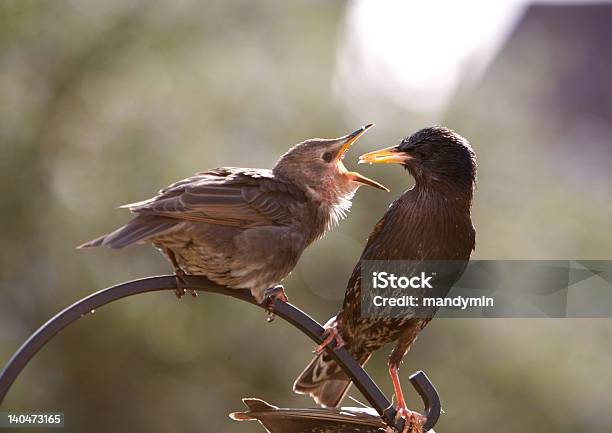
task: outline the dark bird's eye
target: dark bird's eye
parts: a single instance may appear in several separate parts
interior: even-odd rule
[[[333,156],[331,152],[326,152],[322,155],[322,159],[326,162],[328,163],[332,161]]]

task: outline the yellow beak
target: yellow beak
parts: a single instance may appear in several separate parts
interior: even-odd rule
[[[403,163],[412,158],[411,156],[405,153],[400,151],[398,146],[392,146],[383,149],[367,153],[360,156],[358,163]]]
[[[389,189],[383,185],[371,179],[356,172],[346,172],[345,174],[350,180],[364,184],[369,185],[382,190],[389,192]]]
[[[370,124],[364,126],[352,133],[346,136],[346,140],[338,153],[338,157],[342,157],[343,154],[349,149],[352,144],[356,141],[369,129],[376,125]]]
[[[374,126],[374,124],[368,124],[342,138],[345,140],[341,148],[337,154],[336,158],[339,170],[345,176],[352,181],[368,185],[389,192],[389,189],[383,185],[359,173],[347,171],[342,162],[342,158],[344,154],[356,140],[360,138],[367,130]]]

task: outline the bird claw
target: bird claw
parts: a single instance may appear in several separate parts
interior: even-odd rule
[[[277,285],[273,287],[266,289],[264,293],[265,302],[268,304],[267,321],[269,324],[275,320],[274,307],[274,300],[278,299],[284,302],[288,302],[289,301],[283,286],[281,285]]]
[[[284,302],[288,302],[289,301],[283,286],[281,285],[277,285],[273,287],[266,289],[264,293],[264,297],[270,302],[273,300],[278,299]]]
[[[335,321],[328,326],[326,326],[322,335],[326,337],[313,351],[314,354],[319,355],[323,352],[330,343],[335,342],[335,346],[333,348],[335,349],[343,347],[345,343],[340,333],[337,328],[337,322]]]
[[[197,290],[190,288],[186,287],[187,283],[185,277],[185,272],[181,269],[176,269],[175,272],[176,287],[175,292],[176,297],[180,300],[184,296],[189,292],[195,299],[198,295]]]
[[[403,429],[401,433],[423,433],[423,426],[426,420],[424,416],[417,412],[412,411],[404,407],[399,407],[396,414],[395,419],[396,423],[401,417],[405,420]],[[394,427],[387,427],[385,433],[398,433],[397,429]]]

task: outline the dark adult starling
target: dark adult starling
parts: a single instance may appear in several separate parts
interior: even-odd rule
[[[175,183],[161,190],[157,196],[147,200],[123,206],[137,215],[130,222],[114,231],[84,244],[80,248],[103,245],[113,248],[120,248],[136,243],[151,243],[165,254],[172,263],[179,282],[184,274],[203,275],[219,284],[234,288],[248,288],[260,304],[268,296],[277,296],[286,299],[282,286],[275,286],[292,271],[304,249],[342,219],[349,210],[352,198],[360,184],[367,184],[388,191],[384,186],[355,172],[347,171],[342,161],[345,152],[371,125],[367,125],[348,135],[335,139],[310,139],[296,145],[282,155],[272,170],[228,167],[211,169]],[[176,295],[184,294],[185,290],[182,285]]]
[[[393,383],[399,413],[414,418],[416,413],[408,411],[399,382],[398,369],[402,359],[419,333],[431,319],[415,317],[361,318],[361,260],[408,260],[413,261],[452,260],[459,264],[449,278],[448,290],[461,275],[475,246],[475,232],[469,215],[476,179],[476,165],[475,154],[467,141],[451,130],[443,127],[428,127],[401,141],[399,145],[362,155],[359,162],[378,163],[399,163],[415,178],[415,186],[401,195],[389,208],[370,233],[366,246],[349,280],[341,311],[326,324],[327,339],[315,350],[318,354],[294,383],[294,391],[312,396],[318,404],[329,407],[338,406],[351,381],[323,349],[328,344],[344,345],[356,360],[364,365],[373,352],[390,342],[397,342],[389,358],[389,371]]]

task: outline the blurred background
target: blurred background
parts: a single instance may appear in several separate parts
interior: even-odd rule
[[[116,206],[149,197],[161,187],[205,168],[224,165],[270,167],[289,146],[310,137],[338,137],[372,121],[378,125],[350,150],[345,163],[354,168],[359,154],[395,142],[425,125],[442,124],[453,128],[470,140],[479,158],[478,186],[472,215],[477,231],[476,259],[610,259],[612,208],[612,3],[443,1],[195,1],[3,0],[0,4],[0,274],[0,365],[43,321],[80,297],[124,280],[171,272],[168,263],[152,247],[78,251],[73,247],[127,221],[129,214]],[[280,406],[312,406],[311,399],[291,393],[292,381],[311,357],[312,342],[281,320],[268,325],[261,309],[210,294],[178,301],[170,292],[143,295],[102,308],[58,335],[21,374],[2,409],[65,411],[67,432],[259,432],[258,424],[230,422],[226,414],[242,408],[242,396],[260,397]],[[422,368],[439,387],[445,412],[436,429],[440,432],[609,432],[612,426],[612,376],[610,372],[612,320],[434,319],[405,359],[402,376]],[[292,301],[323,322],[337,311],[349,276],[372,226],[395,198],[413,182],[399,167],[365,166],[361,171],[391,187],[391,194],[362,187],[347,221],[307,251],[285,285]],[[366,368],[390,396],[386,364],[388,350],[381,350]],[[417,396],[410,391],[412,407],[419,409]]]

